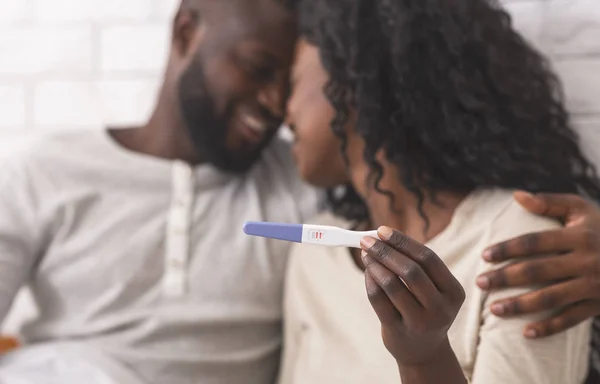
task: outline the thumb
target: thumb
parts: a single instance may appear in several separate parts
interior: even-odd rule
[[[518,191],[513,194],[515,200],[524,208],[528,211],[534,214],[560,219],[564,222],[574,215],[585,211],[586,203],[584,199],[577,195],[567,194],[548,194],[542,193],[534,195],[530,193],[522,191]]]
[[[548,206],[547,201],[539,196],[534,195],[528,192],[522,191],[518,191],[513,194],[514,199],[524,208],[531,213],[538,215],[544,215],[548,210]]]

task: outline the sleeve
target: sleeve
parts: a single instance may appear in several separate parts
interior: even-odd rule
[[[548,312],[507,319],[501,319],[492,314],[489,309],[491,304],[497,300],[533,291],[540,287],[506,289],[489,294],[483,299],[477,354],[472,380],[472,384],[557,384],[582,383],[586,377],[591,333],[591,321],[585,322],[566,331],[556,335],[537,340],[528,340],[522,335],[526,324],[546,318],[552,314]],[[546,230],[560,227],[556,222],[527,213],[514,202],[491,226],[489,236],[489,244],[500,242],[529,232]]]
[[[26,174],[24,167],[16,166],[15,162],[2,162],[0,166],[0,321],[4,321],[15,297],[28,278],[34,264],[40,238],[39,222],[36,217],[36,202],[34,196],[35,189]]]

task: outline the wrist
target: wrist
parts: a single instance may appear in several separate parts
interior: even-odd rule
[[[455,355],[449,341],[446,337],[443,342],[433,351],[426,357],[416,361],[403,361],[397,360],[398,366],[407,368],[414,367],[416,368],[421,367],[428,367],[440,364],[443,361],[455,359]]]
[[[400,374],[402,379],[402,383],[410,384],[415,383],[424,384],[445,382],[447,384],[465,384],[468,382],[452,349],[447,338],[440,346],[428,359],[418,362],[405,363],[397,361]]]

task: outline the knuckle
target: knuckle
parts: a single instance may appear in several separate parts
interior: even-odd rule
[[[455,287],[456,294],[455,292],[456,301],[458,302],[462,305],[466,298],[466,292],[463,286],[459,283],[458,283],[456,289]]]
[[[498,244],[493,248],[492,249],[492,259],[497,262],[498,261],[502,261],[506,259],[507,259],[508,251],[509,247],[508,246],[508,242],[503,242]]]
[[[503,304],[508,314],[516,315],[524,313],[523,312],[523,308],[520,301],[517,299],[510,299],[506,301]]]
[[[419,253],[417,257],[417,258],[422,264],[426,265],[430,265],[437,262],[439,259],[438,255],[433,251],[430,249],[426,247],[424,247]]]
[[[539,301],[541,308],[547,310],[552,309],[558,306],[560,301],[559,297],[556,294],[552,293],[542,293],[539,298]]]
[[[571,323],[573,323],[573,317],[571,316],[562,315],[551,320],[549,325],[547,328],[547,333],[549,334],[553,334],[569,328],[572,326]]]
[[[518,240],[519,247],[523,250],[523,253],[528,254],[535,253],[538,248],[539,248],[540,244],[540,234],[536,233],[531,233],[533,234],[528,234],[520,237]]]
[[[413,264],[409,264],[402,269],[400,277],[406,282],[409,283],[413,283],[419,281],[422,277],[422,271],[417,265]]]
[[[551,333],[550,332],[548,321],[545,321],[535,325],[535,329],[537,334],[537,337],[542,338],[547,336]]]
[[[491,272],[487,277],[489,278],[493,286],[499,288],[508,286],[507,285],[507,279],[506,274],[504,268],[503,268]]]
[[[466,293],[464,288],[460,282],[456,279],[450,284],[450,289],[448,293],[449,302],[453,305],[462,305],[462,304],[466,298]]]
[[[385,243],[378,242],[374,250],[374,255],[377,260],[383,263],[392,257],[393,251],[390,247],[384,244]]]
[[[393,230],[392,235],[389,242],[393,247],[399,250],[402,250],[407,248],[409,243],[409,240],[407,236],[403,234],[396,230]]]
[[[366,269],[367,269],[372,266],[376,262],[374,257],[372,257],[372,253],[370,252],[369,252],[366,254],[370,257],[361,257],[362,262],[363,262]]]
[[[378,301],[383,293],[382,289],[376,284],[370,284],[366,286],[367,294],[367,295],[369,299],[372,303]]]
[[[526,281],[536,283],[540,282],[543,278],[544,274],[544,266],[542,263],[534,262],[524,263],[514,267],[517,269],[517,273]]]
[[[391,294],[400,291],[401,287],[400,288],[399,284],[402,284],[399,279],[395,276],[391,274],[386,274],[381,280],[381,285],[384,291],[385,291]]]

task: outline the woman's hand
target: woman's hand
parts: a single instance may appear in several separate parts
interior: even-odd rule
[[[600,315],[600,210],[594,205],[575,195],[530,194],[518,191],[514,197],[525,209],[536,214],[561,219],[566,227],[556,230],[525,235],[491,247],[483,255],[485,260],[494,263],[525,257],[548,254],[559,255],[517,262],[495,271],[484,274],[477,279],[478,286],[485,290],[494,290],[509,287],[521,287],[539,284],[553,284],[537,291],[507,299],[492,304],[491,311],[498,316],[506,317],[549,310],[562,309],[555,316],[540,322],[528,325],[524,331],[526,337],[534,338],[548,336],[572,327],[589,318]]]
[[[402,234],[387,227],[381,227],[378,232],[381,240],[368,237],[361,242],[367,292],[370,301],[381,322],[383,340],[386,347],[402,367],[426,366],[440,363],[440,359],[450,358],[456,359],[449,346],[447,332],[454,320],[465,298],[465,294],[461,285],[435,253],[423,245]],[[457,368],[461,376],[460,367],[453,363],[452,368]]]

